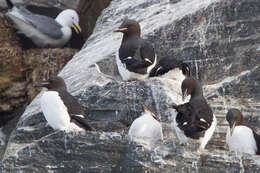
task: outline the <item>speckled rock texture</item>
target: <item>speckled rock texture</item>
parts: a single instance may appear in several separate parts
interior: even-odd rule
[[[90,124],[95,127],[98,131],[77,133],[67,133],[60,131],[55,131],[48,126],[39,107],[39,99],[41,94],[36,97],[23,114],[11,136],[0,166],[0,172],[122,172],[126,173],[159,172],[224,172],[228,173],[245,172],[259,172],[260,166],[259,157],[240,153],[228,152],[225,142],[225,133],[228,125],[225,119],[225,115],[228,109],[232,107],[239,108],[244,114],[246,120],[258,131],[260,126],[259,105],[259,65],[260,37],[259,32],[260,8],[260,1],[256,0],[182,0],[178,1],[160,0],[135,0],[131,1],[113,0],[98,19],[93,33],[89,38],[80,52],[76,54],[62,70],[59,75],[65,79],[70,93],[75,96],[85,109],[88,118],[91,119]],[[115,64],[115,58],[121,42],[122,35],[113,32],[121,23],[125,16],[135,19],[140,22],[142,29],[142,36],[153,42],[159,57],[165,55],[184,60],[192,66],[194,76],[201,80],[203,84],[204,94],[219,121],[212,139],[201,153],[196,152],[196,144],[192,142],[187,145],[181,145],[171,127],[174,111],[168,108],[171,103],[182,103],[180,92],[180,84],[171,80],[156,78],[140,81],[123,82],[118,74]],[[130,123],[142,113],[142,104],[146,104],[156,112],[163,126],[164,140],[150,146],[140,139],[134,141],[127,136],[127,128],[121,125],[117,120],[123,120]],[[99,66],[101,74],[96,67],[95,63]]]

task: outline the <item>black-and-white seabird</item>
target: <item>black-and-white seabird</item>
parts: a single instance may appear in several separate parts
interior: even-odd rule
[[[187,77],[191,76],[191,70],[188,64],[185,63],[179,60],[171,58],[167,56],[165,57],[163,57],[150,72],[149,77],[154,77],[156,76],[164,78],[176,80],[181,82]]]
[[[71,94],[67,92],[67,88],[65,83],[63,79],[60,77],[50,77],[49,80],[41,82],[36,84],[36,87],[44,87],[48,89],[49,90],[44,92],[40,99],[40,103],[42,111],[48,123],[53,129],[58,130],[74,130],[72,129],[80,130],[84,129],[87,130],[91,130],[92,128],[88,125],[87,121],[84,117],[85,114],[83,109],[79,103],[77,101]]]
[[[123,80],[127,81],[128,80],[134,80],[136,79],[141,80],[147,78],[149,75],[149,73],[156,64],[157,62],[157,58],[153,47],[149,42],[145,40],[140,37],[141,33],[141,29],[139,24],[136,20],[125,19],[121,25],[115,32],[121,32],[123,33],[123,37],[120,48],[119,49],[119,55],[116,60],[117,66],[120,74]]]
[[[150,142],[160,140],[164,139],[163,138],[162,127],[159,121],[157,121],[156,115],[148,107],[144,106],[144,111],[142,115],[136,119],[135,119],[131,125],[129,130],[128,135],[136,137],[140,137],[144,138]]]
[[[79,25],[79,18],[77,13],[75,10],[69,9],[64,10],[54,19],[43,15],[35,14],[29,11],[23,7],[18,7],[14,6],[10,0],[6,0],[7,4],[10,9],[7,13],[7,15],[13,22],[18,32],[24,34],[27,38],[31,39],[33,43],[39,47],[62,47],[70,40],[72,33],[71,27],[78,33],[80,33],[81,29]]]
[[[260,154],[260,136],[254,132],[251,128],[247,127],[243,122],[243,116],[241,112],[237,109],[231,109],[227,112],[226,119],[228,122],[229,126],[227,130],[226,138],[226,142],[230,151],[242,152],[250,154]]]
[[[203,95],[203,91],[199,81],[191,77],[188,77],[183,81],[181,86],[183,98],[183,100],[186,96],[191,95],[189,102],[179,105],[174,105],[173,108],[177,111],[177,115],[174,120],[173,127],[177,133],[182,132],[187,137],[197,140],[199,140],[200,144],[199,150],[203,150],[208,142],[211,138],[215,130],[216,124],[217,124],[217,120],[206,100]]]

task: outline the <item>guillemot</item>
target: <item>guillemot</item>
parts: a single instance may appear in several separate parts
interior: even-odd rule
[[[71,94],[67,92],[67,88],[65,83],[63,79],[62,78],[57,76],[58,77],[50,77],[49,80],[41,82],[36,84],[36,87],[44,87],[48,89],[48,91],[45,91],[42,95],[40,99],[40,103],[42,111],[48,123],[53,129],[58,130],[75,130],[73,129],[80,130],[84,129],[87,130],[92,130],[92,128],[88,125],[87,121],[84,117],[85,114],[83,109],[79,103],[77,101]]]
[[[149,76],[150,77],[159,77],[176,80],[181,82],[187,77],[191,76],[191,70],[188,64],[176,59],[171,58],[168,56],[164,57],[162,57],[153,69],[150,71]]]
[[[184,133],[184,136],[197,140],[200,142],[199,150],[203,150],[208,142],[211,138],[214,132],[217,122],[217,120],[210,107],[207,103],[206,99],[204,98],[202,88],[198,80],[191,77],[188,77],[183,81],[181,86],[183,99],[185,99],[186,96],[191,95],[189,102],[179,105],[173,105],[172,107],[177,111],[177,115],[173,122],[173,128],[175,129],[176,133]],[[179,140],[184,141],[180,137]],[[181,136],[179,135],[177,134],[177,136]]]
[[[27,38],[31,39],[33,43],[39,47],[62,47],[70,40],[72,33],[71,27],[78,33],[82,31],[79,25],[79,18],[77,13],[75,10],[69,9],[64,10],[54,19],[43,15],[35,14],[29,11],[23,7],[16,7],[10,0],[6,0],[9,9],[6,15],[12,20],[15,25],[15,27],[18,31],[20,33],[24,34]]]
[[[122,79],[126,81],[129,80],[140,79],[138,80],[144,79],[148,77],[150,72],[157,62],[157,58],[153,47],[149,42],[145,40],[140,37],[141,33],[141,29],[139,24],[137,21],[128,19],[126,18],[118,29],[113,32],[121,32],[123,33],[123,37],[120,48],[119,49],[119,54],[116,59],[117,66]]]
[[[144,105],[144,111],[142,115],[136,119],[135,119],[131,125],[129,130],[128,135],[136,137],[142,137],[146,139],[151,142],[153,141],[162,140],[163,138],[162,127],[160,123],[157,119],[155,113],[149,109],[149,108]]]
[[[243,116],[241,112],[237,109],[231,109],[227,112],[226,116],[226,120],[228,121],[229,126],[227,130],[226,137],[226,142],[230,151],[242,152],[250,154],[260,154],[260,136],[254,132],[251,128],[247,127],[243,122]]]

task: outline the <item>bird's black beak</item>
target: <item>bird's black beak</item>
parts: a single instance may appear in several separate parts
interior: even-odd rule
[[[158,118],[156,116],[155,112],[149,108],[145,105],[143,105],[143,107],[146,112],[150,112],[155,119],[158,120]]]
[[[73,24],[72,26],[76,33],[79,34],[83,31],[82,30],[81,27],[77,24]]]
[[[115,30],[113,31],[115,32],[124,32],[128,30],[128,28],[119,28]]]
[[[49,85],[50,83],[47,81],[42,81],[44,82],[39,82],[35,84],[35,87],[45,87]]]
[[[187,89],[183,92],[182,93],[182,100],[185,101],[185,99],[187,96]]]
[[[177,105],[173,105],[171,106],[172,108],[177,110],[178,106]]]
[[[232,120],[227,123],[229,123],[230,131],[231,136],[232,136],[234,129],[236,125],[235,121]]]

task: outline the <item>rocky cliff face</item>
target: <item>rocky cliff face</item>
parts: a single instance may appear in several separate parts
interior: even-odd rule
[[[253,125],[259,127],[259,74],[259,47],[260,37],[259,32],[260,8],[260,2],[256,0],[237,1],[233,0],[183,0],[179,1],[159,0],[148,1],[144,0],[125,1],[121,0],[113,0],[98,19],[94,32],[85,44],[84,48],[64,67],[60,74],[66,81],[69,91],[78,98],[79,102],[83,105],[92,125],[99,129],[95,132],[77,133],[67,133],[52,130],[46,123],[39,107],[39,95],[27,108],[10,138],[0,168],[1,172],[134,172],[259,172],[259,156],[228,152],[224,142],[227,125],[225,117],[228,108],[235,107],[240,108],[248,120]],[[156,78],[143,81],[122,82],[118,74],[115,64],[115,57],[121,41],[122,35],[111,32],[120,25],[125,16],[138,20],[142,28],[142,36],[152,41],[159,56],[166,54],[174,58],[183,59],[192,66],[194,76],[198,77],[204,85],[204,92],[218,120],[218,125],[213,138],[206,147],[207,151],[200,154],[195,151],[195,145],[181,146],[170,126],[173,110],[166,108],[173,103],[181,103],[179,88],[180,84],[169,80]],[[142,138],[135,142],[127,137],[127,129],[115,121],[121,119],[130,123],[142,113],[142,104],[146,104],[155,110],[163,125],[164,140],[151,147],[144,144]],[[96,69],[94,62],[100,67],[101,73]]]

